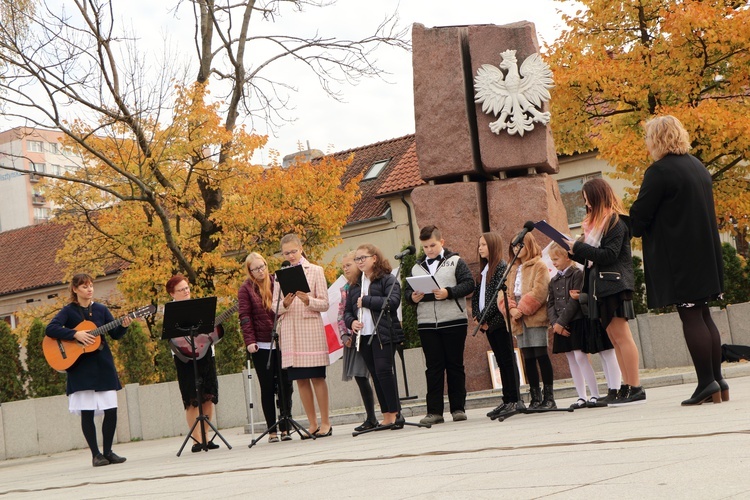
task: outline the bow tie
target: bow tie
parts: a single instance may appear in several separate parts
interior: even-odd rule
[[[433,259],[428,258],[427,260],[427,264],[430,265],[431,265],[436,262],[440,262],[444,259],[440,256],[437,257]]]

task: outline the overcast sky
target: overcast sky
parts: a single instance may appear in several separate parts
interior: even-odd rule
[[[338,102],[325,94],[316,77],[299,65],[281,64],[273,67],[266,76],[282,81],[296,88],[296,92],[290,95],[292,108],[287,116],[294,119],[293,123],[286,124],[270,137],[266,150],[256,155],[255,161],[266,163],[269,147],[284,155],[297,151],[299,143],[328,152],[338,151],[400,136],[414,132],[412,67],[410,52],[387,47],[376,52],[377,61],[389,74],[382,79],[371,78],[355,86],[347,85],[337,88],[343,95],[344,102]],[[416,22],[428,27],[473,24],[504,24],[524,20],[535,23],[540,44],[553,42],[562,27],[560,8],[569,13],[576,9],[576,3],[550,0],[400,0],[339,0],[336,4],[321,8],[308,8],[302,13],[286,12],[272,25],[266,23],[254,25],[251,30],[255,35],[259,32],[305,36],[317,32],[322,35],[350,39],[358,39],[373,33],[380,22],[392,12],[398,11],[400,26],[409,27]],[[177,14],[169,9],[177,4],[176,0],[130,0],[113,2],[122,22],[135,32],[141,49],[149,50],[156,58],[163,54],[164,39],[171,48],[175,59],[194,66],[193,18],[188,2],[183,2]],[[263,124],[255,122],[255,131],[261,134],[269,132]],[[19,124],[0,120],[0,128],[5,129]],[[247,64],[252,67],[264,59],[250,57]],[[47,0],[54,4],[64,0]]]

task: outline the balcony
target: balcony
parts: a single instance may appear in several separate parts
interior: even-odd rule
[[[46,203],[46,199],[43,195],[39,194],[33,194],[32,197],[32,203],[35,205],[43,205]]]
[[[34,173],[30,173],[32,174],[29,174],[29,178],[30,182],[35,183],[39,182],[41,178],[40,176]]]

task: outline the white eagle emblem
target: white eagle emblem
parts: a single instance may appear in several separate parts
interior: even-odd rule
[[[534,122],[539,122],[545,125],[550,122],[550,112],[540,112],[543,103],[550,100],[549,89],[553,87],[553,72],[537,53],[532,54],[525,59],[518,70],[515,50],[507,50],[501,53],[502,61],[498,68],[488,64],[483,65],[478,69],[474,84],[476,90],[475,103],[482,103],[482,112],[499,115],[499,119],[489,124],[491,131],[496,134],[506,128],[510,135],[518,134],[523,137],[524,132],[534,130]],[[506,77],[502,69],[507,71]]]

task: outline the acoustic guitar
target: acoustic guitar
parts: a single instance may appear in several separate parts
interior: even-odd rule
[[[233,314],[238,310],[239,305],[236,303],[218,315],[215,319],[215,329],[209,334],[200,334],[195,336],[195,351],[196,359],[200,360],[205,356],[209,349],[223,338],[223,330],[217,330],[216,328],[229,318]],[[188,336],[170,339],[169,344],[172,351],[179,360],[186,363],[193,359],[193,350],[190,336]]]
[[[154,314],[156,310],[155,305],[148,305],[137,309],[120,318],[99,327],[90,321],[83,321],[73,328],[77,331],[86,331],[95,336],[94,343],[86,346],[75,340],[66,340],[53,338],[48,336],[44,337],[42,345],[44,357],[50,366],[57,371],[64,371],[70,368],[83,354],[93,352],[101,347],[101,335],[115,328],[119,327],[126,318],[134,319]]]

